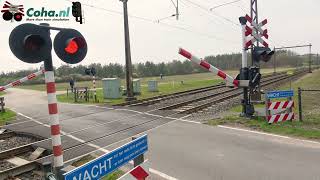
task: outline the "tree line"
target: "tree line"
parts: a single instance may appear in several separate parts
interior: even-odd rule
[[[143,63],[133,64],[133,77],[136,78],[158,76],[161,74],[165,76],[174,75],[182,75],[186,74],[208,72],[206,70],[188,60],[181,61],[179,60],[175,60],[165,63],[163,62],[159,63],[155,63],[151,61],[147,61]],[[74,66],[64,65],[54,69],[57,82],[68,82],[72,76],[77,81],[91,80],[90,76],[85,75],[85,69],[89,67],[96,67],[97,78],[110,78],[114,77],[125,78],[125,67],[118,63],[110,63],[106,65],[103,65],[99,63],[94,63],[87,66],[81,65]],[[225,54],[213,56],[208,56],[204,58],[207,62],[223,70],[238,70],[241,66],[241,61],[242,55],[239,53],[235,53],[231,54]],[[292,51],[281,50],[276,52],[276,67],[300,67],[308,60],[308,56],[300,56],[296,53]],[[2,72],[0,75],[0,84],[3,85],[25,76],[37,70],[34,69],[27,70],[22,70],[6,73]],[[273,68],[273,59],[269,63],[261,62],[261,68]],[[35,80],[26,83],[43,83],[43,77],[40,77]],[[250,53],[248,55],[248,59],[252,59]]]

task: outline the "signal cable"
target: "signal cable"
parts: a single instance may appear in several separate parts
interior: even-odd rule
[[[157,22],[157,20],[154,20],[143,17],[132,15],[129,14],[128,16],[132,18],[156,24],[158,24],[169,27],[170,28],[178,29],[184,31],[195,34],[202,36],[206,36],[205,37],[214,39],[219,40],[233,42],[235,41],[232,41],[219,37],[204,33],[198,32],[188,29],[184,27],[177,26],[164,23],[160,22]],[[100,7],[92,6],[94,5],[86,4],[82,3],[82,5],[93,8],[108,12],[112,14],[123,15],[123,13],[119,11],[112,10]],[[64,1],[73,2],[70,0],[66,0]]]

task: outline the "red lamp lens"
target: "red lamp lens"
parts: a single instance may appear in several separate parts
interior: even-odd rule
[[[70,54],[74,54],[78,51],[79,47],[78,44],[75,39],[71,39],[73,40],[69,41],[69,43],[68,43],[66,48],[65,49],[66,52]]]

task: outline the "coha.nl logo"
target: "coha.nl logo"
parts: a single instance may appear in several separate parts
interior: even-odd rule
[[[29,17],[69,17],[70,11],[70,7],[69,7],[65,10],[58,11],[50,10],[51,11],[46,10],[43,6],[41,9],[42,10],[37,10],[33,8],[29,8],[26,12],[26,15]]]
[[[27,20],[35,20],[31,18],[64,18],[69,17],[70,11],[70,7],[68,7],[64,10],[57,11],[53,10],[46,10],[45,7],[40,8],[42,9],[28,8],[26,11]],[[4,14],[2,16],[5,21],[9,21],[13,22],[13,20],[17,21],[21,21],[23,16],[25,16],[24,12],[24,8],[23,5],[14,5],[7,1],[6,1],[4,5],[3,6],[3,10],[0,11]]]

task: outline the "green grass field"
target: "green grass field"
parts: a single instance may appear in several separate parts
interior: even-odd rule
[[[280,123],[269,125],[264,118],[253,119],[251,120],[243,118],[240,118],[238,114],[241,112],[241,106],[236,106],[230,110],[230,115],[224,118],[220,119],[214,119],[208,122],[209,125],[217,125],[224,124],[233,126],[237,126],[249,128],[256,130],[272,133],[291,136],[307,138],[308,139],[320,139],[320,113],[319,109],[320,105],[320,92],[303,92],[302,99],[302,104],[304,115],[303,122],[298,122],[298,108],[294,109],[296,119],[292,122],[288,121],[289,122]],[[320,89],[320,69],[312,73],[305,76],[303,78],[296,81],[292,82],[292,88],[295,92],[294,100],[297,108],[298,101],[297,98],[297,91],[298,87],[302,87],[305,89]],[[278,88],[283,90],[290,89],[290,84],[289,82]]]
[[[216,76],[209,72],[207,73],[201,73],[184,75],[166,76],[161,80],[159,77],[153,77],[139,78],[141,81],[142,86],[148,84],[146,83],[150,80],[157,80],[160,84],[165,83],[170,84],[174,83],[177,84],[181,82],[182,81],[188,82],[188,81],[209,80],[220,80],[220,78]],[[36,90],[41,91],[45,91],[45,86],[44,84],[40,84],[38,85],[26,85],[20,86],[17,88]],[[59,91],[66,91],[67,88],[70,88],[68,83],[57,83],[56,87],[58,92]],[[76,86],[79,87],[92,87],[92,82],[90,81],[83,81],[81,82],[76,82]],[[274,69],[263,69],[260,71],[264,74],[272,73]],[[225,71],[229,74],[233,76],[235,76],[240,72],[233,70],[235,71]],[[97,88],[102,88],[102,84],[101,81],[97,81],[96,84]],[[279,71],[285,71],[293,68],[280,68],[276,70]],[[121,83],[124,87],[125,83],[125,80],[123,79],[122,78]]]
[[[141,95],[139,95],[135,96],[139,99],[142,99],[155,96],[164,94],[168,94],[181,91],[203,87],[209,86],[212,85],[217,84],[222,81],[216,79],[212,80],[185,80],[183,84],[180,83],[182,82],[163,83],[159,83],[158,87],[159,91],[157,92],[150,92],[148,91],[148,87],[144,84],[142,84],[141,89]],[[121,96],[123,97],[119,99],[104,99],[103,96],[103,90],[98,88],[97,93],[97,98],[99,101],[99,103],[115,104],[120,103],[125,101],[125,96]],[[58,100],[61,102],[66,102],[73,103],[74,101],[74,95],[70,93],[68,97],[67,94],[60,94],[62,95],[58,95]],[[93,99],[91,101],[87,103],[93,103]]]
[[[6,122],[8,122],[13,119],[16,115],[16,113],[8,109],[7,108],[5,112],[0,112],[0,126],[5,125]]]

